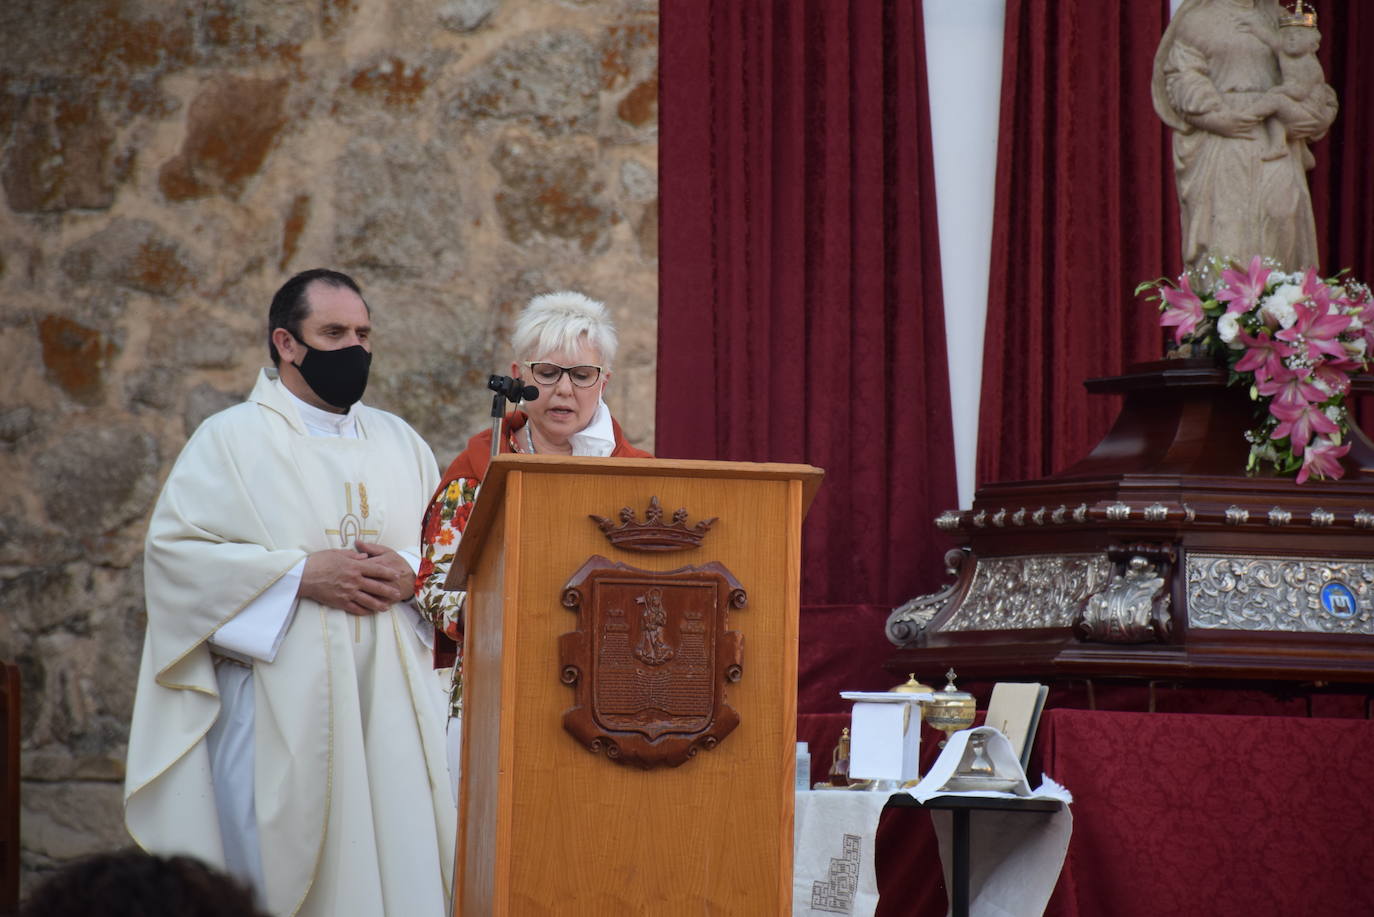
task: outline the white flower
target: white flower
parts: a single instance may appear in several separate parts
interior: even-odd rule
[[[1329,420],[1335,423],[1340,423],[1344,415],[1344,411],[1342,407],[1338,405],[1331,405],[1322,410]]]
[[[1313,368],[1315,364],[1313,360],[1307,356],[1306,351],[1300,351],[1283,358],[1283,365],[1288,369],[1300,372],[1304,370],[1309,370]]]
[[[1307,381],[1316,387],[1325,395],[1329,397],[1334,392],[1325,381],[1320,377],[1315,375],[1310,377]]]
[[[1364,326],[1358,314],[1363,310],[1356,309],[1348,313],[1350,316],[1350,323],[1346,328],[1345,333],[1352,333],[1360,331]]]
[[[1239,316],[1235,313],[1228,312],[1222,315],[1217,321],[1217,330],[1221,340],[1236,349],[1243,349],[1245,345],[1241,343],[1234,343],[1240,329]]]
[[[1351,357],[1362,360],[1364,359],[1366,351],[1366,340],[1362,337],[1352,340],[1342,341],[1344,348]]]
[[[1260,311],[1262,316],[1273,319],[1283,328],[1289,328],[1298,320],[1293,304],[1304,299],[1301,287],[1291,283],[1279,284],[1264,300],[1261,304]]]

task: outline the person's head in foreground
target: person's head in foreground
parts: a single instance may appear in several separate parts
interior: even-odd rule
[[[572,454],[571,436],[586,429],[604,409],[601,400],[616,353],[618,338],[605,305],[576,292],[555,292],[534,297],[517,318],[511,341],[515,357],[511,374],[538,388],[539,398],[521,405],[529,420],[526,430],[533,453]]]
[[[19,917],[267,917],[256,907],[251,891],[233,878],[190,856],[156,856],[131,847],[120,851],[97,854],[70,863],[49,876],[35,888],[20,907]]]

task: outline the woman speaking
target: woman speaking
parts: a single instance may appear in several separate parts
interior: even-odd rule
[[[628,443],[602,398],[617,348],[617,335],[603,304],[573,291],[540,295],[531,300],[517,319],[511,342],[514,357],[512,375],[537,387],[539,396],[506,415],[500,451],[533,454],[630,457],[652,457]],[[422,613],[458,646],[454,667],[454,699],[461,697],[462,607],[465,594],[443,588],[492,453],[490,428],[474,436],[446,471],[424,517],[415,603]]]

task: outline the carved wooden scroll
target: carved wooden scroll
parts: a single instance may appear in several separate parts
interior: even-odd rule
[[[564,713],[564,726],[580,743],[616,762],[646,768],[680,765],[702,748],[712,749],[739,724],[738,713],[726,702],[725,685],[741,680],[743,636],[728,629],[728,610],[745,608],[747,593],[723,565],[715,562],[662,573],[642,570],[595,555],[570,579],[563,592],[563,605],[578,615],[577,630],[560,636],[561,678],[574,689],[575,705]]]

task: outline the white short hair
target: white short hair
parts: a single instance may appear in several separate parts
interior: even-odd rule
[[[589,344],[598,352],[603,368],[609,369],[614,361],[618,344],[618,336],[605,305],[580,293],[569,291],[561,291],[535,296],[521,312],[516,321],[511,342],[517,360],[533,359],[556,351],[570,352],[577,349],[580,338],[585,335]]]

